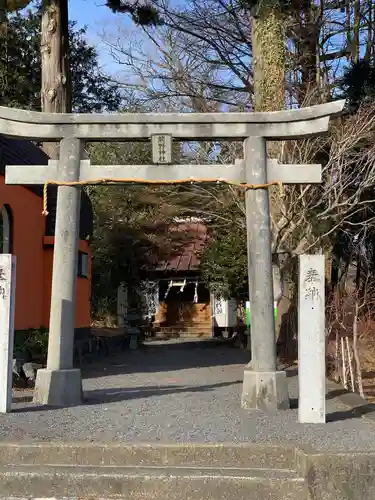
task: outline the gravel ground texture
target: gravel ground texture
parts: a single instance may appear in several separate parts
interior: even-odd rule
[[[163,443],[258,443],[308,445],[319,451],[375,450],[375,424],[342,405],[339,400],[341,389],[330,386],[327,396],[327,425],[301,424],[297,423],[297,376],[292,370],[289,374],[289,389],[293,409],[272,414],[242,410],[240,406],[243,370],[249,354],[224,344],[220,344],[210,341],[149,341],[138,351],[125,351],[88,366],[83,370],[85,399],[81,406],[57,409],[32,405],[30,393],[14,392],[13,413],[0,416],[0,441],[62,441],[67,442],[88,441],[92,442]]]

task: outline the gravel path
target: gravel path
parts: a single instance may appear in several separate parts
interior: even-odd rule
[[[310,445],[319,450],[375,450],[375,424],[358,417],[339,403],[336,397],[340,391],[336,389],[330,392],[327,397],[328,424],[324,425],[297,424],[297,409],[271,414],[265,414],[259,411],[245,411],[240,408],[240,401],[243,367],[247,360],[247,354],[229,346],[200,341],[151,342],[138,351],[126,351],[89,367],[84,373],[85,403],[79,407],[59,409],[39,408],[23,399],[24,394],[15,392],[13,413],[0,416],[0,441],[44,441],[48,440],[110,442],[116,441],[137,442],[191,442],[202,443],[243,442]],[[289,379],[291,398],[297,398],[297,383],[295,375]]]

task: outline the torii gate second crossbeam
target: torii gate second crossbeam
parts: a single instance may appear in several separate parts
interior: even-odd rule
[[[80,370],[73,368],[73,357],[76,269],[78,249],[80,186],[73,184],[79,182],[91,183],[98,179],[161,181],[210,179],[265,186],[268,182],[280,181],[286,183],[309,183],[321,181],[321,166],[279,165],[273,161],[267,161],[266,141],[318,135],[328,130],[330,116],[340,114],[345,102],[339,101],[303,109],[268,113],[186,113],[99,115],[50,114],[0,108],[0,134],[47,141],[60,140],[60,161],[49,161],[48,166],[6,166],[6,184],[42,184],[49,180],[67,184],[58,187],[50,324],[47,368],[38,371],[34,399],[38,403],[62,406],[81,403],[82,387]],[[289,399],[285,372],[277,372],[271,253],[271,235],[268,188],[248,189],[246,195],[248,260],[252,322],[252,365],[245,368],[242,402],[243,407],[273,410],[289,407]],[[176,140],[196,140],[219,139],[244,140],[244,158],[233,165],[170,165],[172,138]],[[92,166],[82,158],[83,141],[92,140],[107,141],[132,140],[143,141],[151,139],[153,143],[153,159],[156,165],[136,166]]]

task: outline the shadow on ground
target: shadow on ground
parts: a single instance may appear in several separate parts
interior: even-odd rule
[[[327,422],[332,422],[360,418],[375,412],[375,405],[369,404],[364,405],[353,408],[348,408],[347,410],[337,411],[331,413],[327,415]]]
[[[188,394],[202,394],[233,386],[236,392],[240,393],[240,388],[235,388],[243,383],[239,375],[249,360],[249,353],[232,347],[229,342],[218,342],[214,340],[191,340],[187,341],[155,342],[147,343],[137,351],[121,351],[84,367],[83,378],[89,379],[124,375],[124,379],[120,378],[121,382],[116,388],[110,386],[97,388],[89,382],[82,407],[106,405],[112,403],[151,399],[171,395],[189,398]],[[342,409],[334,403],[348,392],[339,386],[328,386],[329,390],[326,399],[334,404],[331,412],[327,414],[327,422],[333,422],[359,418],[375,412],[375,405],[353,403],[354,408]],[[183,375],[181,384],[171,379],[172,383],[166,385],[164,373],[195,368],[213,368],[218,367],[217,371],[208,370],[209,377],[215,377],[209,380],[205,377],[195,385],[187,375],[187,384]],[[31,404],[32,393],[15,393],[13,403],[26,403],[25,408],[18,408],[14,413],[37,412],[45,412],[58,409],[50,406],[35,406]],[[291,391],[290,406],[292,410],[298,409],[297,389],[298,385],[296,366],[291,366],[286,371]],[[149,376],[158,372],[162,374],[159,378],[161,383]],[[132,374],[136,375],[136,383],[127,385]],[[111,378],[104,385],[111,384]],[[141,384],[144,379],[145,385]]]
[[[328,413],[327,412],[326,419],[327,423],[360,418],[370,414],[375,413],[375,405],[364,405],[353,408],[349,408],[346,410],[340,410]],[[298,410],[298,398],[290,398],[290,410]],[[330,397],[330,393],[327,393],[326,400],[334,399],[334,397]]]
[[[105,358],[83,368],[83,378],[95,378],[114,375],[137,373],[165,372],[195,368],[235,365],[246,365],[249,361],[249,353],[233,347],[230,342],[218,342],[209,338],[209,340],[163,343],[159,344],[155,342],[145,343],[139,350],[133,351],[127,350]]]
[[[344,395],[345,393],[346,395],[348,391],[346,389],[342,388],[343,389],[339,388],[341,389],[330,390],[326,396],[326,400],[332,400]]]
[[[179,385],[169,386],[147,386],[127,388],[99,389],[85,392],[83,403],[78,406],[92,406],[132,400],[134,399],[138,400],[148,398],[174,394],[188,393],[207,392],[221,388],[235,385],[242,384],[242,380],[218,383],[200,386],[183,386]],[[58,407],[48,406],[34,406],[16,410],[15,413],[33,411],[49,411],[59,409]]]
[[[183,386],[179,385],[169,386],[146,386],[126,388],[100,389],[85,392],[84,402],[80,406],[92,406],[150,398],[167,395],[210,392],[219,388],[242,384],[242,380],[218,383],[199,386]],[[360,418],[368,414],[375,412],[375,405],[368,404],[361,406],[328,413],[326,419],[327,423]],[[13,413],[36,412],[40,412],[57,410],[62,408],[50,406],[26,406],[28,407],[16,409]],[[298,398],[290,398],[290,409],[294,410],[298,409]],[[336,398],[341,391],[331,391],[334,393],[332,398],[330,393],[327,394],[327,400]],[[14,402],[21,402],[15,398]]]
[[[235,381],[218,383],[201,386],[183,386],[179,385],[169,386],[156,386],[128,388],[97,390],[89,391],[85,393],[85,404],[94,404],[108,403],[120,401],[126,401],[132,399],[139,399],[158,396],[183,393],[206,392],[214,390],[222,387],[226,387],[239,384],[242,384],[242,380],[237,380]]]

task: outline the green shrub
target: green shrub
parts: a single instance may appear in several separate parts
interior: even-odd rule
[[[19,330],[15,332],[14,349],[14,358],[18,352],[22,356],[23,353],[28,353],[30,356],[32,361],[43,365],[46,364],[48,344],[48,329],[41,327],[38,329]]]

